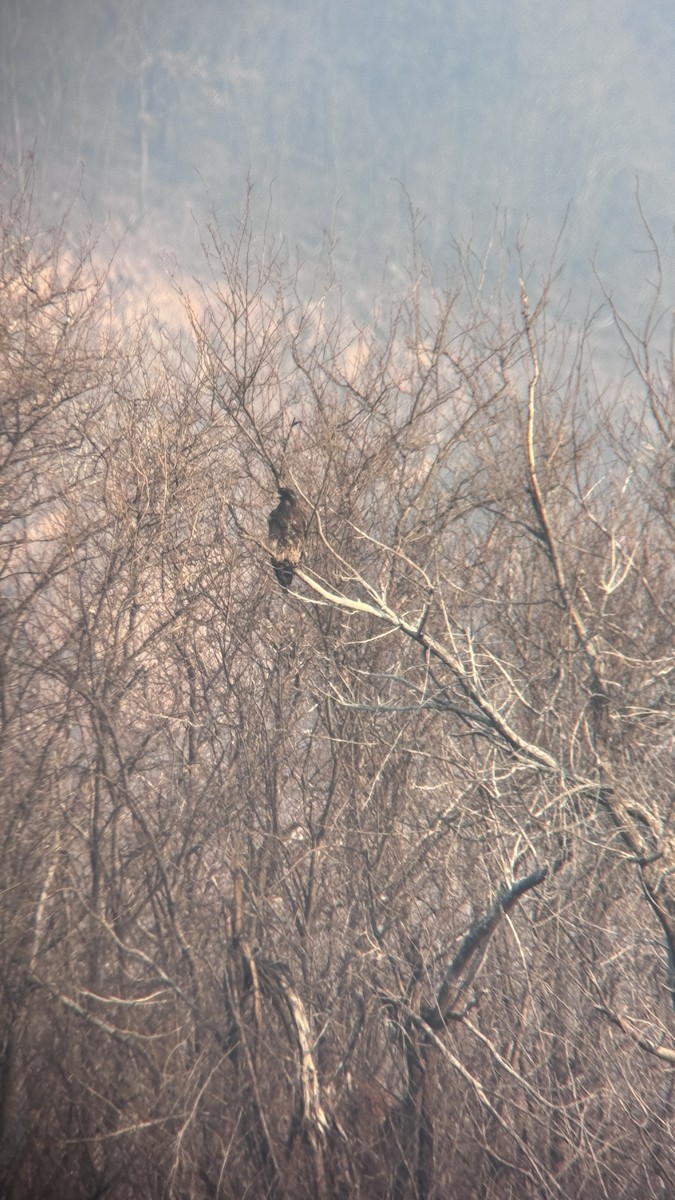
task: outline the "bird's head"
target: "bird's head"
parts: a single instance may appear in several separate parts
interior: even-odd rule
[[[278,493],[279,497],[282,502],[292,503],[296,500],[295,492],[290,488],[279,486]]]

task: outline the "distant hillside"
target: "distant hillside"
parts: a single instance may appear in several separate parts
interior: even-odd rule
[[[351,287],[376,288],[386,261],[394,276],[410,255],[407,194],[422,216],[419,236],[440,274],[451,239],[474,237],[480,253],[488,243],[497,211],[512,244],[521,232],[528,255],[546,263],[568,214],[560,249],[569,288],[586,293],[591,257],[623,303],[643,294],[645,240],[636,205],[636,182],[668,267],[673,252],[675,23],[667,0],[644,7],[636,0],[573,0],[565,6],[494,0],[375,0],[367,6],[360,1],[262,0],[246,5],[200,0],[188,7],[176,0],[144,0],[113,5],[87,0],[15,0],[0,10],[1,95],[0,142],[11,163],[34,148],[44,203],[60,210],[79,189],[95,222],[111,217],[142,233],[148,245],[169,247],[189,269],[195,250],[193,211],[202,216],[213,201],[226,221],[240,212],[248,177],[256,183],[257,219],[313,263],[327,236],[335,242],[336,269]]]

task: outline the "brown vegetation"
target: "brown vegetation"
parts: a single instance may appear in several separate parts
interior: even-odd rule
[[[109,318],[93,262],[34,232],[26,196],[5,195],[0,233],[2,794],[0,1191],[11,1200],[282,1197],[647,1199],[675,1193],[673,1122],[675,967],[675,828],[673,764],[673,363],[658,354],[658,298],[640,333],[614,315],[619,347],[612,374],[593,365],[593,323],[572,334],[554,310],[550,283],[532,277],[488,294],[472,251],[457,252],[451,291],[436,290],[424,273],[373,330],[352,328],[334,291],[310,303],[244,221],[231,242],[213,230],[201,302],[185,297],[186,333],[176,338],[146,320],[120,333]],[[277,587],[264,541],[279,477],[295,488],[309,520],[303,561],[287,594]]]

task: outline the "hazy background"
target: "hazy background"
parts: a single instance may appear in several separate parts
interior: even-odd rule
[[[334,242],[338,274],[354,296],[376,290],[385,269],[393,280],[410,256],[406,192],[422,215],[421,240],[441,279],[452,239],[472,239],[482,253],[498,213],[511,244],[522,233],[529,257],[545,267],[569,209],[560,249],[565,282],[579,298],[589,292],[592,259],[621,303],[640,306],[648,297],[646,244],[636,205],[636,184],[668,270],[672,267],[675,206],[675,10],[672,0],[566,0],[240,0],[0,0],[1,142],[5,161],[14,164],[34,150],[41,205],[58,214],[80,192],[73,219],[107,223],[116,236],[128,229],[140,280],[153,274],[161,247],[171,250],[187,271],[196,263],[195,225],[214,203],[225,225],[241,213],[247,178],[253,181],[257,224],[269,213],[269,228],[313,267],[328,237]]]

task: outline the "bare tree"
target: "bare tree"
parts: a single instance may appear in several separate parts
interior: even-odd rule
[[[638,335],[615,314],[622,359],[594,355],[594,327],[567,328],[552,278],[486,288],[489,271],[469,247],[457,249],[451,290],[436,289],[422,266],[400,302],[356,328],[332,282],[318,301],[304,298],[300,280],[244,219],[230,237],[207,230],[205,283],[182,290],[187,327],[176,336],[148,319],[112,336],[98,277],[84,255],[31,233],[25,196],[5,208],[2,292],[4,502],[2,556],[3,953],[2,1186],[7,1196],[374,1197],[656,1197],[672,1191],[673,934],[672,851],[672,364],[660,350],[655,312]],[[288,591],[279,590],[268,561],[267,518],[281,480],[296,492],[308,522],[303,557]]]

